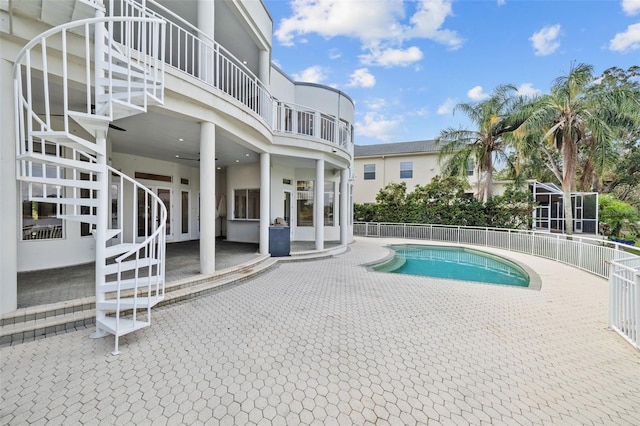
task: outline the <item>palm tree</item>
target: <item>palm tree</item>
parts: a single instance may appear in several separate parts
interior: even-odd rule
[[[512,85],[502,85],[497,87],[487,99],[478,102],[460,103],[454,109],[454,113],[460,111],[464,113],[476,127],[476,130],[448,128],[441,132],[435,143],[443,145],[440,151],[439,160],[443,165],[443,173],[453,176],[466,176],[470,165],[474,164],[479,173],[476,199],[485,201],[492,196],[492,186],[496,160],[505,160],[507,156],[507,144],[504,138],[506,134],[515,130],[525,121],[519,113],[521,100],[517,95],[517,88]]]
[[[572,65],[568,75],[557,78],[552,84],[551,93],[535,99],[527,108],[529,117],[524,127],[526,133],[542,135],[537,139],[537,147],[545,158],[546,164],[562,185],[564,203],[565,231],[568,235],[573,233],[573,212],[570,193],[576,190],[576,174],[579,164],[579,147],[584,150],[587,161],[584,165],[590,173],[604,167],[615,136],[620,133],[620,128],[630,124],[629,117],[637,117],[640,103],[633,93],[622,87],[611,90],[597,90],[598,81],[594,77],[592,66],[585,64]]]

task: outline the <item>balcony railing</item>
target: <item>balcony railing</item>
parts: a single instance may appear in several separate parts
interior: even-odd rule
[[[573,235],[540,233],[524,230],[421,224],[354,222],[354,236],[414,239],[486,246],[524,253],[553,260],[573,266],[604,278],[609,278],[610,288],[609,326],[620,334],[636,348],[640,348],[640,248],[600,239]]]
[[[122,16],[139,16],[160,18],[166,21],[165,33],[166,43],[165,61],[168,65],[185,73],[221,91],[245,107],[257,114],[273,131],[298,135],[304,135],[323,140],[346,148],[351,139],[351,134],[348,124],[334,117],[313,109],[279,102],[272,97],[268,90],[255,74],[241,61],[209,36],[177,14],[152,0],[109,0],[108,14]]]
[[[306,107],[285,102],[275,101],[274,104],[275,111],[273,116],[275,117],[273,130],[277,132],[311,136],[346,148],[348,143],[351,141],[351,137],[348,123],[342,121],[334,117]]]

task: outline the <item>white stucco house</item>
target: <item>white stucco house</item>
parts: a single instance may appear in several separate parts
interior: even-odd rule
[[[441,175],[442,169],[439,159],[440,149],[435,140],[421,140],[419,141],[386,143],[371,145],[356,145],[354,157],[354,202],[361,204],[375,203],[377,193],[389,184],[405,182],[409,192],[414,190],[415,186],[428,184],[435,176]],[[469,183],[469,195],[477,191],[479,175],[475,166],[471,165],[467,171],[467,176]],[[495,196],[504,193],[507,183],[503,181],[494,181],[493,189]]]
[[[0,0],[1,159],[0,164],[0,314],[17,309],[17,272],[62,267],[96,261],[97,332],[112,333],[125,322],[114,326],[112,310],[147,308],[162,297],[164,243],[199,239],[201,273],[212,273],[215,268],[215,237],[223,235],[230,241],[259,243],[261,253],[269,253],[269,226],[280,217],[290,226],[291,241],[315,241],[316,250],[323,249],[325,241],[338,241],[345,246],[352,238],[352,190],[354,102],[343,92],[327,86],[296,82],[271,63],[273,21],[263,2],[254,0]],[[144,275],[150,298],[141,305],[130,301],[112,302],[107,293],[143,288],[134,278]]]

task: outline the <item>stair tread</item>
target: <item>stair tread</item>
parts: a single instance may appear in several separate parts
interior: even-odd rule
[[[105,318],[99,319],[96,321],[99,326],[108,330],[112,334],[120,336],[149,326],[151,322],[137,320],[133,321],[132,319],[120,318],[119,321],[118,332],[116,333],[117,322],[118,320],[114,317],[107,317]]]
[[[98,207],[98,200],[94,198],[63,198],[41,197],[30,197],[30,201],[35,201],[59,204],[77,205],[79,206]]]
[[[61,219],[70,220],[80,222],[93,224],[97,224],[97,218],[95,215],[89,214],[71,214],[69,215],[58,215],[57,217]]]
[[[131,270],[136,268],[136,263],[139,268],[147,267],[159,264],[159,260],[154,258],[144,258],[137,261],[134,260],[121,262],[121,270],[122,272]],[[118,264],[114,263],[105,266],[105,275],[117,274],[118,270]]]
[[[150,278],[152,288],[157,285],[162,286],[162,277],[157,275],[150,275],[152,276],[140,277],[137,280],[137,285],[138,289],[144,289],[148,287]],[[130,279],[124,279],[120,280],[120,287],[121,291],[130,290],[134,289],[136,286],[136,279],[132,278]],[[117,291],[118,282],[114,281],[112,282],[107,282],[99,287],[102,291],[107,292]]]
[[[155,306],[164,299],[164,296],[150,296],[152,297],[143,296],[135,299],[135,301],[133,297],[120,297],[120,309],[123,310],[132,309],[135,303],[136,308],[142,309]],[[107,300],[95,303],[98,310],[116,310],[118,301],[115,299],[107,299]]]
[[[106,234],[105,236],[107,241],[119,235],[122,231],[121,229],[108,229],[106,230]]]
[[[53,178],[37,177],[21,175],[17,179],[27,182],[37,183],[50,185],[55,186],[72,187],[95,190],[99,190],[99,182],[85,180]]]
[[[136,243],[122,243],[106,247],[105,253],[106,257],[112,257],[118,255],[123,254],[134,248],[141,246]]]
[[[80,169],[88,172],[99,173],[101,170],[98,164],[87,161],[81,161],[68,158],[44,154],[27,152],[16,156],[17,161],[18,160],[32,161],[57,166]]]
[[[92,142],[86,140],[70,133],[65,131],[46,130],[42,131],[32,131],[31,135],[35,137],[64,145],[74,149],[78,149],[81,147],[94,153],[104,155],[104,148],[99,146]]]

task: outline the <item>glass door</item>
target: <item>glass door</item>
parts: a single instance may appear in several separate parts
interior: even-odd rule
[[[154,212],[152,207],[154,202],[147,196],[145,191],[139,188],[137,192],[137,236],[140,241],[149,236],[152,231],[152,221],[159,221],[160,211]],[[166,235],[167,240],[172,240],[172,230],[171,225],[172,221],[171,204],[171,188],[149,187],[162,201],[167,210]]]

